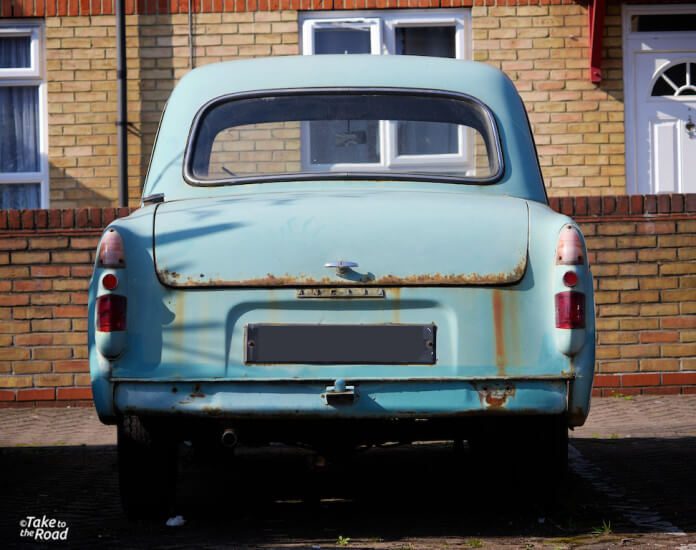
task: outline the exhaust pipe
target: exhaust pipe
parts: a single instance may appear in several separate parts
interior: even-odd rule
[[[232,428],[228,428],[223,431],[221,438],[221,442],[223,446],[230,448],[235,448],[238,442],[238,438],[236,432]]]

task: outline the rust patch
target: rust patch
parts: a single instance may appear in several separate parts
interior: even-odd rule
[[[510,385],[504,386],[482,386],[478,391],[480,402],[485,408],[494,409],[500,409],[505,407],[509,398],[514,396],[516,390],[514,386]]]
[[[398,276],[390,274],[366,280],[355,281],[343,280],[338,277],[325,277],[318,279],[304,275],[275,275],[270,273],[263,277],[239,280],[228,280],[212,277],[207,278],[202,274],[198,277],[190,276],[183,280],[178,273],[165,270],[159,272],[163,282],[172,286],[181,287],[292,287],[305,286],[334,286],[341,284],[348,286],[358,286],[362,285],[377,286],[422,286],[429,285],[438,286],[495,285],[512,283],[520,280],[525,273],[527,260],[525,255],[511,271],[486,274],[473,273],[455,274],[418,274],[407,276]]]
[[[505,350],[504,311],[502,294],[499,289],[494,289],[492,293],[493,321],[494,329],[495,351],[496,364],[499,375],[505,375]]]

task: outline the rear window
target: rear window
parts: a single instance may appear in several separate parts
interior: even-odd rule
[[[498,178],[502,170],[500,150],[492,115],[485,106],[468,97],[444,93],[373,90],[323,91],[301,92],[222,98],[205,107],[196,119],[188,146],[185,165],[187,180],[192,184],[209,185],[265,180],[345,178],[370,179],[440,179],[488,184]]]

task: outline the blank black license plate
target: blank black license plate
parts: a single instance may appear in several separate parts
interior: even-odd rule
[[[434,324],[423,325],[401,324],[371,325],[318,325],[300,324],[290,325],[268,324],[250,324],[246,326],[245,363],[282,364],[296,363],[315,364],[434,364],[436,360],[436,328]]]

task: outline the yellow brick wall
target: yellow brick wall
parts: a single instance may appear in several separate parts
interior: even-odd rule
[[[113,16],[52,17],[46,19],[46,49],[48,82],[50,193],[51,207],[114,206],[118,195],[116,141],[115,21]],[[184,15],[127,16],[129,190],[130,204],[137,204],[161,112],[176,82],[190,70],[188,38],[188,17]],[[297,54],[298,50],[297,11],[200,14],[193,16],[194,66],[226,60],[262,56]]]
[[[589,46],[587,6],[582,3],[556,6],[472,7],[473,57],[505,71],[514,80],[527,106],[535,135],[546,184],[551,196],[625,194],[625,184],[621,32],[619,3],[610,1],[605,22],[602,84],[596,86],[589,81]],[[51,207],[115,206],[117,194],[115,44],[115,22],[113,16],[47,17],[47,48]],[[161,111],[176,81],[190,70],[187,15],[127,16],[130,204],[137,204]],[[201,14],[193,16],[194,65],[250,57],[299,53],[297,11]]]
[[[472,7],[473,59],[491,64],[506,72],[515,83],[527,107],[534,132],[546,185],[550,196],[625,194],[624,117],[620,6],[617,1],[608,5],[603,40],[603,78],[599,87],[589,81],[589,36],[587,6],[583,4],[506,7]]]

